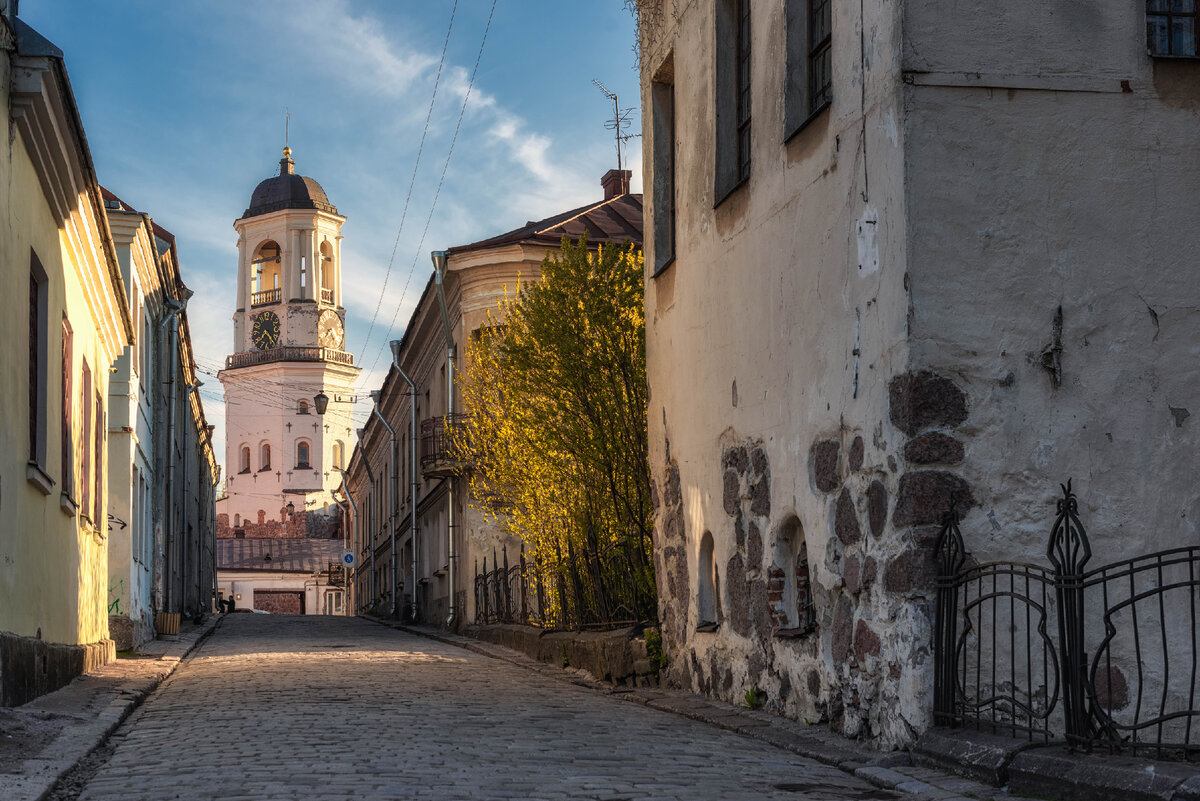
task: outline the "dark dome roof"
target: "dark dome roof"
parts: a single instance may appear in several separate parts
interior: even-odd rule
[[[329,201],[322,187],[312,178],[294,174],[294,161],[290,156],[290,151],[285,151],[285,156],[280,161],[280,173],[259,183],[253,191],[249,206],[243,215],[242,219],[286,209],[311,209],[337,214],[337,209]]]

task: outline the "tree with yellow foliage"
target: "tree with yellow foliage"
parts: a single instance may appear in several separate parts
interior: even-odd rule
[[[560,251],[544,258],[541,281],[524,285],[502,300],[489,325],[469,343],[461,388],[467,418],[454,442],[467,471],[475,506],[525,543],[544,621],[560,626],[652,620],[656,615],[651,536],[652,516],[647,449],[645,338],[642,252],[610,245],[590,251],[584,238],[573,244],[564,238]]]

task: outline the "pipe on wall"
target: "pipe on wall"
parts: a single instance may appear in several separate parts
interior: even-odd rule
[[[443,426],[451,425],[454,412],[454,394],[456,349],[445,296],[444,281],[448,256],[448,251],[433,251],[431,255],[434,265],[437,293],[441,314],[447,354],[446,416]],[[457,617],[455,585],[457,553],[455,547],[456,516],[455,512],[456,496],[456,479],[450,475],[448,485],[447,528],[447,544],[448,614],[445,622],[447,627],[453,630]]]

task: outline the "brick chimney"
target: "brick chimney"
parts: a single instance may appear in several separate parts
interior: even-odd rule
[[[601,183],[604,193],[604,199],[608,200],[620,195],[628,193],[632,174],[630,170],[617,170],[613,169],[608,171],[602,176]]]

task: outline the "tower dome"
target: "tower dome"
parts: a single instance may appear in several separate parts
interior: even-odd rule
[[[329,202],[325,192],[317,181],[309,177],[296,174],[290,148],[285,148],[280,163],[280,171],[278,175],[264,180],[254,189],[249,206],[241,217],[244,219],[286,209],[304,209],[324,211],[334,214],[338,213],[336,207]]]

